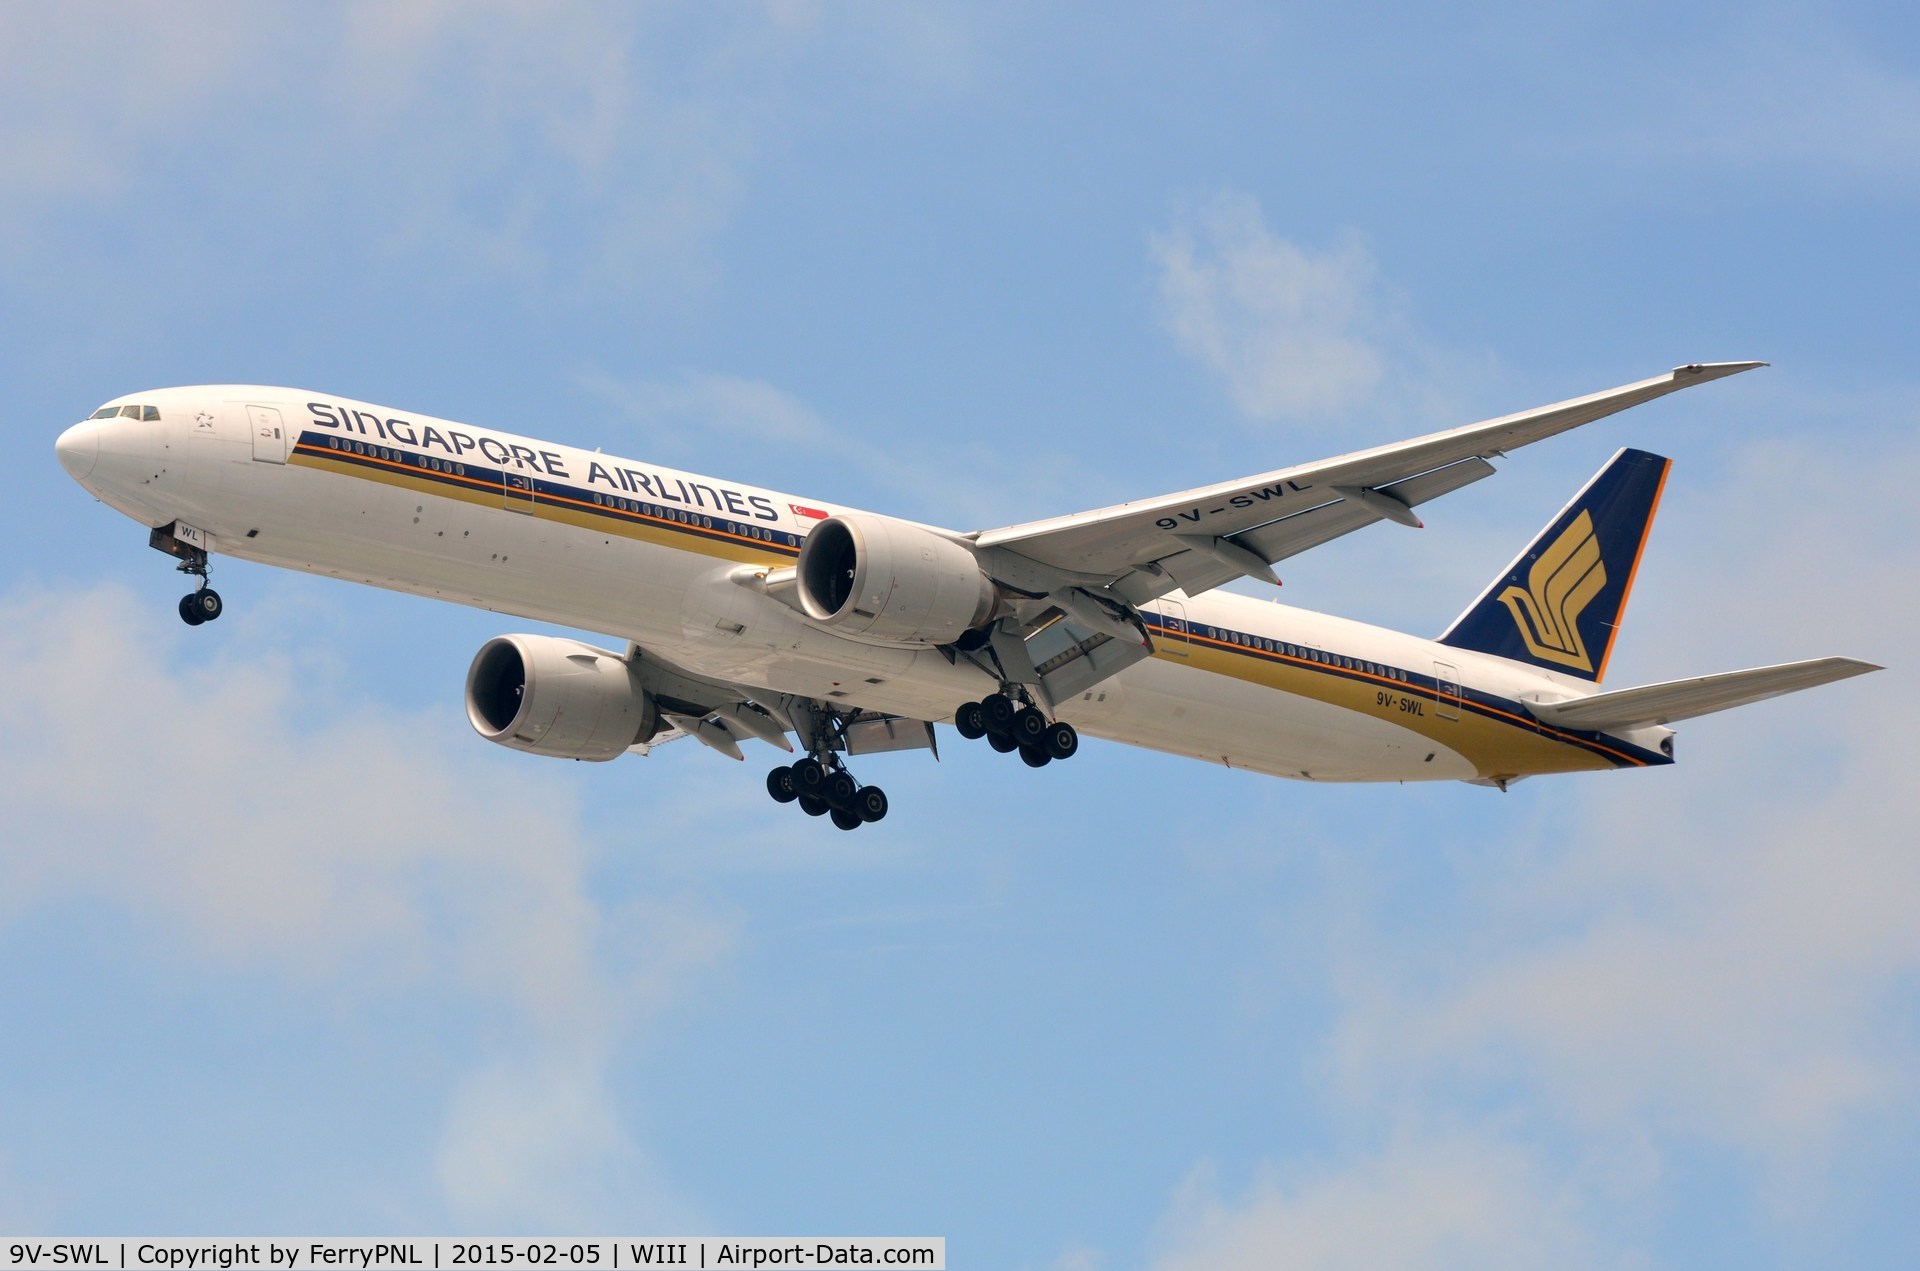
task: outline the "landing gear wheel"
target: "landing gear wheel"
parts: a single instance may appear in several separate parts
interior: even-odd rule
[[[1012,735],[1024,746],[1036,746],[1042,742],[1047,731],[1048,722],[1043,714],[1035,707],[1026,707],[1015,715],[1012,726]]]
[[[983,705],[978,702],[968,702],[959,707],[955,714],[955,727],[962,737],[969,740],[975,740],[987,734]]]
[[[210,588],[203,588],[192,594],[190,598],[199,610],[204,621],[212,621],[220,617],[224,611],[224,605],[222,599],[217,592]]]
[[[849,774],[843,771],[834,773],[828,777],[822,795],[830,807],[836,810],[852,810],[858,788],[857,784]]]
[[[868,786],[861,789],[853,801],[852,808],[863,820],[870,823],[882,820],[888,812],[889,802],[884,792],[878,786]]]
[[[980,704],[983,714],[983,724],[990,735],[1005,734],[1011,730],[1017,709],[1012,699],[1001,693],[995,693],[983,699]]]
[[[799,795],[794,779],[793,771],[788,765],[775,768],[768,773],[766,785],[770,795],[777,803],[792,803]]]
[[[826,814],[829,810],[828,805],[822,800],[809,795],[802,794],[798,796],[798,802],[801,809],[806,815],[816,817]]]
[[[1045,750],[1052,758],[1062,760],[1070,758],[1077,752],[1078,740],[1077,732],[1071,725],[1064,722],[1057,722],[1047,729],[1043,742]]]
[[[181,598],[178,607],[179,617],[190,626],[197,626],[207,621],[195,603],[197,596],[190,594]]]
[[[1050,754],[1045,750],[1036,746],[1023,745],[1019,749],[1022,760],[1028,767],[1039,768],[1045,766],[1052,761]]]
[[[810,757],[796,762],[791,769],[796,791],[803,796],[818,799],[823,796],[827,774],[825,768],[816,760]]]
[[[831,818],[834,824],[842,830],[854,830],[864,823],[861,817],[856,813],[838,808],[833,808],[831,812]]]
[[[987,739],[991,747],[999,753],[1009,753],[1018,748],[1019,743],[1012,737],[1002,732],[991,732],[987,734]]]

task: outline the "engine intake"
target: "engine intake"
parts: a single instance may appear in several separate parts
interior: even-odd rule
[[[818,523],[807,536],[797,563],[798,591],[804,610],[812,618],[843,631],[898,643],[947,644],[991,617],[998,592],[967,547],[918,526],[873,515],[856,514],[831,517]]]
[[[574,640],[534,635],[505,635],[491,640],[476,653],[467,678],[465,694],[469,720],[480,736],[504,746],[538,755],[594,761],[612,760],[658,731],[658,708],[621,655]]]

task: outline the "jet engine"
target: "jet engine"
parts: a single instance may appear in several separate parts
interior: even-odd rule
[[[878,516],[855,514],[829,517],[810,530],[797,562],[798,592],[806,614],[839,631],[905,644],[946,644],[989,620],[997,599],[997,590],[967,547],[918,526]]]
[[[652,738],[658,727],[657,706],[621,655],[571,639],[524,634],[495,637],[476,654],[467,677],[465,696],[470,723],[482,737],[510,748],[544,756],[596,761],[614,760],[634,744]]]

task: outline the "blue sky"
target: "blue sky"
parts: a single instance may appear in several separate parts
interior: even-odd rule
[[[0,374],[8,389],[0,705],[0,1230],[66,1232],[904,1232],[945,1234],[956,1267],[1913,1265],[1920,1172],[1920,863],[1912,830],[1915,517],[1920,18],[1896,6],[1392,6],[818,5],[12,5],[0,13]],[[1610,681],[1619,685],[1834,652],[1887,663],[1887,673],[1683,727],[1673,769],[1473,787],[1304,787],[1104,745],[1036,774],[975,746],[870,761],[896,808],[880,828],[839,836],[766,801],[760,771],[684,745],[607,766],[554,764],[483,745],[461,718],[461,677],[481,642],[524,622],[226,562],[221,624],[186,630],[168,563],[59,471],[52,438],[103,399],[148,386],[237,380],[313,387],[974,529],[1263,470],[1631,381],[1692,360],[1775,363],[1529,450],[1430,512],[1422,535],[1383,526],[1287,564],[1288,602],[1437,632],[1614,448],[1641,445],[1677,460]]]

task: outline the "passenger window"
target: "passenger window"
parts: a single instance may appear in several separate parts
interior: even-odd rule
[[[141,406],[141,418],[143,422],[158,422],[161,417],[158,408],[153,406]]]

